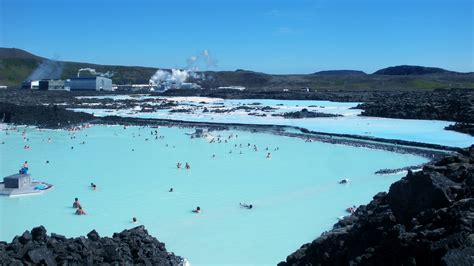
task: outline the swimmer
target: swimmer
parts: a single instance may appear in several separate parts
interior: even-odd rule
[[[49,160],[48,161],[47,159],[46,164],[49,164]]]
[[[181,169],[181,163],[179,162],[176,164],[177,168],[177,169]]]
[[[28,161],[25,161],[23,165],[24,168],[28,169]]]
[[[185,163],[185,167],[188,171],[190,168],[190,164],[189,166],[188,162]]]
[[[81,205],[78,199],[79,198],[75,198],[75,202],[74,200],[72,207],[75,208],[79,208]]]
[[[196,213],[200,213],[201,211],[201,209],[198,205],[198,208],[197,206],[195,210],[192,210],[192,212]]]
[[[71,145],[71,149],[74,149],[73,145],[72,147]]]
[[[212,158],[215,158],[217,156],[214,154],[213,153]]]
[[[340,181],[339,180],[339,184],[347,184],[349,181],[349,179],[344,179]]]
[[[135,217],[132,218],[132,223],[137,223],[137,218]]]
[[[79,205],[79,206],[76,211],[75,214],[78,215],[86,215],[85,211],[81,208],[83,207]]]
[[[172,188],[170,188],[168,192],[173,192],[175,190]]]
[[[252,204],[240,203],[239,203],[242,208],[252,209],[253,207],[253,205]]]
[[[271,159],[271,153],[267,153],[267,154],[266,158],[269,159]]]
[[[95,185],[97,184],[91,183],[91,188],[94,190],[96,190],[97,186]]]

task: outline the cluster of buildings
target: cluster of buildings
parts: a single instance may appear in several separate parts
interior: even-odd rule
[[[118,85],[112,84],[112,80],[110,78],[99,76],[94,77],[77,77],[65,80],[55,79],[49,79],[25,81],[23,82],[21,87],[24,89],[47,90],[52,91],[124,91],[129,91],[133,92],[140,91],[164,91],[170,89],[201,89],[201,86],[195,83],[158,84],[138,84]],[[242,91],[247,88],[240,86],[225,86],[214,88],[220,90],[237,90]]]
[[[50,79],[31,81],[25,81],[21,84],[23,89],[52,90],[58,91],[62,90],[67,91],[113,91],[112,80],[105,77],[97,76],[95,77],[81,77],[73,78],[65,80],[54,79]]]

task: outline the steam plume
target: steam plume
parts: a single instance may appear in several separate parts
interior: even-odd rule
[[[197,55],[193,55],[186,59],[186,65],[185,69],[171,69],[170,71],[164,70],[159,69],[150,79],[150,85],[155,86],[162,86],[166,90],[172,88],[180,88],[183,83],[189,79],[198,80],[205,80],[206,78],[205,74],[199,71],[201,66],[205,69],[212,68],[217,66],[217,61],[212,57],[210,52],[208,49],[204,49]]]
[[[92,68],[80,68],[77,73],[77,77],[80,77],[80,72],[87,71],[91,73],[92,75],[105,77],[110,78],[114,75],[114,73],[110,71],[104,72],[106,73],[99,72]]]
[[[61,77],[63,70],[63,66],[64,66],[63,62],[59,61],[52,60],[46,59],[28,76],[26,80],[31,80],[52,79],[58,79]]]

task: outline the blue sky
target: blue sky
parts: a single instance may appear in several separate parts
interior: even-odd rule
[[[310,73],[321,70],[334,69],[355,69],[370,72],[392,65],[409,64],[436,66],[458,71],[474,71],[474,9],[472,0],[293,0],[284,1],[254,0],[187,0],[162,1],[126,0],[74,0],[0,0],[0,46],[20,48],[42,56],[55,59],[103,64],[135,65],[159,67],[185,67],[187,57],[198,54],[204,49],[208,49],[218,64],[211,69],[218,70],[246,69],[271,73]]]

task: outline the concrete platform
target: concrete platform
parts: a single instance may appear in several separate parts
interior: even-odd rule
[[[12,197],[19,196],[38,195],[51,190],[54,186],[48,183],[40,181],[32,181],[31,183],[26,185],[21,188],[5,188],[5,184],[4,182],[0,182],[0,195]]]

